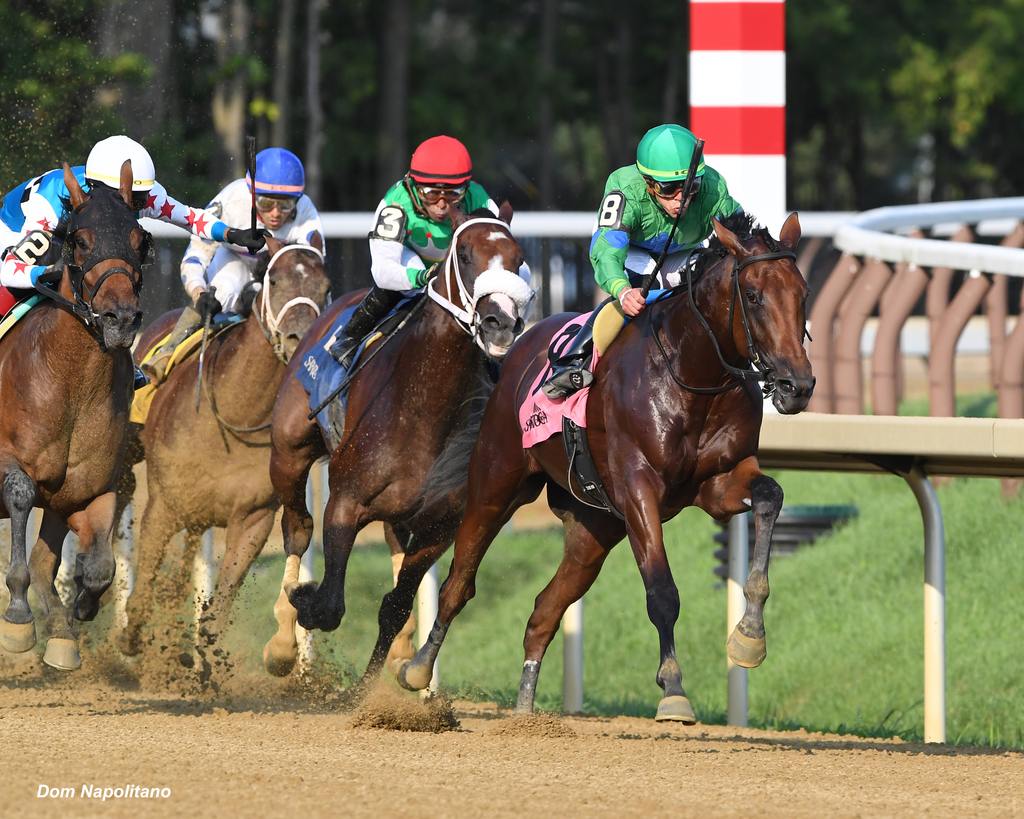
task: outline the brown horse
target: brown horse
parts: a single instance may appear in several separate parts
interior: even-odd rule
[[[379,613],[379,634],[366,674],[377,672],[411,611],[413,596],[425,572],[450,543],[463,510],[466,467],[486,396],[492,387],[486,358],[502,359],[523,326],[523,313],[533,292],[515,273],[523,262],[522,250],[508,229],[513,210],[506,202],[496,220],[486,211],[452,217],[455,230],[442,275],[432,281],[421,310],[357,372],[350,389],[342,436],[330,455],[329,476],[330,496],[324,516],[325,577],[322,584],[296,584],[300,558],[309,544],[313,523],[305,503],[306,477],[312,463],[327,452],[316,424],[308,419],[308,398],[296,378],[286,379],[274,408],[271,477],[284,505],[282,526],[287,559],[281,594],[274,609],[280,627],[263,652],[265,663],[271,673],[288,674],[296,658],[295,621],[307,629],[334,630],[343,617],[345,569],[357,532],[373,520],[383,521],[395,558],[405,554],[392,591],[384,596]],[[327,333],[336,313],[355,300],[355,295],[332,306],[303,342],[300,358]],[[408,644],[403,658],[411,657],[412,647]]]
[[[251,565],[265,543],[278,505],[269,477],[270,418],[276,393],[300,340],[324,307],[329,286],[320,249],[305,245],[284,245],[268,236],[268,255],[256,272],[262,286],[245,321],[212,337],[205,352],[198,410],[195,402],[200,359],[196,355],[174,368],[155,394],[144,426],[133,425],[136,446],[131,447],[131,463],[146,459],[148,499],[140,525],[136,584],[127,606],[128,623],[117,638],[122,652],[135,656],[142,648],[142,629],[149,624],[155,599],[183,601],[198,535],[210,527],[226,527],[226,550],[212,598],[203,617],[203,638],[211,645],[225,627],[231,605]],[[139,360],[171,330],[180,311],[173,311],[159,318],[143,335],[135,354]],[[185,554],[169,578],[161,576],[160,568],[168,542],[183,529],[188,531]],[[135,482],[129,464],[120,491],[122,505],[130,499]]]
[[[600,363],[586,409],[589,439],[596,466],[617,515],[580,501],[567,476],[567,456],[559,434],[524,451],[517,411],[546,362],[548,342],[569,316],[554,316],[536,325],[513,347],[488,405],[470,467],[467,512],[457,534],[454,561],[440,598],[439,615],[428,639],[412,662],[400,669],[399,681],[413,689],[423,689],[450,623],[474,593],[475,573],[489,545],[516,508],[534,498],[546,484],[549,503],[565,527],[565,553],[555,576],[538,597],[524,637],[525,658],[517,709],[531,712],[541,660],[567,608],[593,584],[610,549],[627,534],[647,591],[648,614],[660,637],[660,664],[656,679],[663,691],[656,718],[694,723],[675,653],[673,630],[679,611],[679,598],[664,549],[662,523],[692,504],[719,520],[753,508],[756,536],[753,560],[745,591],[748,609],[727,643],[730,657],[739,665],[754,667],[765,658],[763,607],[768,594],[768,567],[771,533],[784,496],[777,482],[760,472],[756,455],[762,408],[759,391],[747,383],[754,371],[740,368],[753,361],[774,391],[774,404],[781,413],[797,413],[805,407],[815,384],[803,346],[806,285],[793,260],[801,229],[796,214],[789,216],[777,242],[763,229],[753,230],[748,216],[729,220],[743,238],[716,221],[716,239],[698,263],[697,280],[685,292],[656,303],[627,325]]]
[[[31,579],[47,618],[48,641],[43,661],[67,671],[81,665],[72,618],[85,622],[96,617],[100,597],[113,581],[114,563],[111,546],[115,507],[115,483],[124,455],[133,385],[133,367],[129,350],[141,323],[139,296],[150,237],[138,224],[132,205],[132,169],[127,160],[121,168],[119,191],[97,185],[86,195],[65,163],[63,172],[72,210],[54,234],[63,240],[63,263],[59,284],[36,286],[50,296],[29,312],[0,343],[0,474],[2,478],[2,514],[11,518],[12,546],[7,582],[12,597],[0,625],[0,644],[9,651],[24,652],[35,644],[35,629],[26,594]],[[70,612],[53,588],[64,540],[70,528],[79,536],[80,548],[74,575],[77,591]],[[31,568],[26,562],[26,522],[33,505],[44,509],[40,537],[32,553]]]

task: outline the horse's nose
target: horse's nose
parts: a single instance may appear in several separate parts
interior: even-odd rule
[[[793,376],[789,377],[776,378],[776,388],[781,395],[787,398],[802,398],[809,397],[812,393],[817,380],[813,377],[802,377]]]

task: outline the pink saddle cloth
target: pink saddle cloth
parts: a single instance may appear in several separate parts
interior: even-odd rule
[[[519,418],[524,449],[534,446],[562,432],[563,418],[568,417],[580,427],[586,427],[586,410],[590,387],[586,387],[564,398],[552,400],[541,391],[541,384],[550,376],[551,366],[545,366],[531,384],[527,397],[519,407]],[[557,342],[557,349],[563,349],[572,337],[566,333],[568,329],[582,325],[590,318],[591,313],[585,313],[573,319],[555,333],[553,339],[564,339]],[[591,372],[596,372],[598,356],[595,348],[590,366]]]

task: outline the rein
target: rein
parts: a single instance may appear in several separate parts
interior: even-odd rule
[[[723,369],[740,383],[751,380],[765,383],[761,390],[765,398],[769,397],[775,390],[775,370],[764,361],[754,342],[745,303],[739,294],[739,274],[741,270],[753,263],[783,259],[795,260],[796,254],[791,251],[777,251],[746,257],[743,261],[733,256],[732,287],[729,308],[728,327],[732,329],[737,300],[740,306],[740,315],[748,350],[749,362],[754,369],[746,369],[734,366],[727,361],[722,353],[718,340],[706,319],[696,304],[693,292],[693,266],[687,266],[687,294],[690,307],[697,320],[708,336]],[[689,392],[708,395],[719,394],[733,388],[733,383],[713,387],[704,387],[688,385],[675,374],[668,354],[660,338],[660,323],[656,318],[652,318],[656,346],[665,360],[669,374],[678,386]]]
[[[475,309],[479,300],[495,291],[477,294],[475,286],[472,295],[463,282],[457,254],[457,240],[465,229],[471,226],[483,224],[491,224],[499,226],[508,232],[509,225],[498,218],[484,217],[475,217],[464,222],[454,231],[448,254],[444,262],[444,277],[448,295],[441,294],[435,287],[436,279],[427,286],[426,291],[428,296],[454,317],[459,327],[472,337],[475,343],[483,350],[483,346],[479,335],[479,315]],[[523,282],[517,273],[504,268],[495,271],[498,275],[513,277],[518,282]],[[456,285],[461,305],[451,300],[450,295],[453,291],[452,280]]]
[[[272,284],[270,280],[270,273],[273,266],[282,255],[292,251],[311,252],[323,262],[324,253],[312,245],[286,245],[276,252],[268,262],[260,292],[260,303],[258,309],[254,310],[255,318],[265,337],[270,344],[276,357],[284,364],[288,363],[283,357],[284,347],[280,326],[288,312],[299,305],[311,306],[316,316],[321,315],[321,308],[311,299],[304,296],[294,297],[287,302],[275,314],[270,306]],[[209,377],[205,379],[204,391],[213,415],[219,426],[237,435],[255,433],[269,429],[272,424],[271,420],[261,424],[250,426],[238,426],[226,420],[218,410],[212,384],[217,357],[220,348],[211,360]]]
[[[273,266],[279,258],[289,252],[297,251],[314,253],[323,264],[324,260],[324,253],[312,245],[286,245],[276,252],[268,262],[261,288],[260,304],[257,313],[257,320],[276,355],[284,364],[289,363],[283,358],[284,347],[280,326],[288,312],[299,305],[305,305],[311,307],[318,318],[322,309],[310,298],[303,296],[294,297],[285,303],[277,313],[273,312],[271,306],[271,283],[270,274]]]

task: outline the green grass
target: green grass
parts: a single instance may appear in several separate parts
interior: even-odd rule
[[[792,504],[856,503],[861,516],[833,535],[771,566],[772,595],[767,606],[768,659],[749,675],[751,724],[920,739],[923,718],[922,529],[914,497],[897,477],[786,472],[778,476]],[[1019,534],[1024,502],[1002,500],[997,480],[961,479],[939,488],[947,526],[947,734],[953,743],[1024,748],[1024,709],[1020,693],[1024,667],[1017,641],[1020,618],[1016,606],[1024,583]],[[513,703],[522,662],[521,636],[536,595],[552,574],[562,551],[559,531],[504,534],[495,541],[481,569],[477,595],[453,626],[441,657],[444,688],[459,695]],[[628,547],[616,546],[585,604],[585,711],[600,714],[652,715],[660,693],[654,682],[658,658],[657,634],[646,616],[644,588]],[[725,722],[725,592],[714,588],[712,522],[699,510],[687,510],[666,527],[666,542],[683,605],[675,636],[687,691],[702,722]],[[361,671],[376,635],[376,609],[390,579],[390,564],[384,546],[355,549],[350,565],[346,616],[338,632],[318,636],[317,649],[326,660],[353,675]],[[261,560],[243,592],[238,613],[244,625],[229,636],[229,645],[256,664],[263,641],[273,632],[271,605],[276,595],[282,561]],[[561,702],[562,645],[557,636],[546,657],[538,692],[538,707],[557,710]],[[446,575],[450,553],[442,560],[442,578]]]

